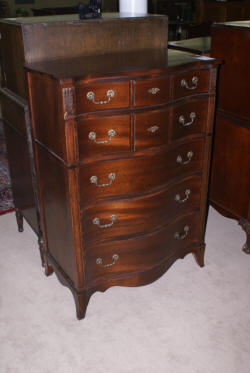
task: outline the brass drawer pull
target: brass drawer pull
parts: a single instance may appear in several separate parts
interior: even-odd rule
[[[191,190],[190,189],[186,189],[185,191],[185,195],[186,197],[182,199],[181,198],[180,194],[176,194],[175,197],[175,201],[177,201],[179,203],[184,203],[189,199],[191,192]]]
[[[92,184],[96,184],[96,186],[101,187],[106,187],[111,185],[115,179],[116,178],[116,174],[115,173],[111,173],[108,175],[109,181],[110,182],[102,184],[98,184],[98,177],[94,175],[95,176],[91,176],[90,181]]]
[[[154,87],[150,89],[149,88],[148,92],[153,95],[155,95],[161,90],[159,88],[155,87]]]
[[[188,235],[190,229],[189,226],[185,226],[184,228],[184,232],[185,233],[181,234],[177,232],[175,232],[174,237],[177,240],[184,240]]]
[[[112,266],[115,265],[116,261],[119,259],[119,255],[118,254],[114,254],[112,258],[113,260],[113,262],[109,264],[103,264],[103,262],[102,258],[98,258],[96,261],[96,264],[102,266],[103,268],[107,268]]]
[[[182,165],[186,165],[186,164],[190,163],[191,160],[194,154],[192,151],[189,151],[187,154],[187,158],[189,158],[185,161],[183,161],[183,159],[181,155],[178,155],[176,160],[177,162],[178,163]]]
[[[193,86],[189,86],[186,80],[187,79],[182,79],[181,82],[181,87],[184,88],[188,89],[189,90],[193,90],[197,88],[198,84],[198,77],[194,76],[193,78],[192,76],[192,82]]]
[[[101,105],[109,103],[111,100],[115,95],[115,94],[114,90],[111,89],[107,91],[106,94],[108,98],[108,100],[104,101],[95,101],[95,93],[91,91],[87,93],[86,98],[87,96],[87,99],[91,101],[95,104],[97,105]]]
[[[107,224],[104,224],[102,225],[99,218],[95,218],[93,219],[93,223],[94,225],[98,225],[100,229],[101,228],[103,229],[111,227],[117,219],[117,216],[115,215],[111,215],[110,218],[111,223]]]
[[[158,131],[159,129],[160,128],[156,125],[152,126],[146,130],[152,133],[154,133]]]
[[[190,115],[190,117],[191,121],[185,123],[185,118],[182,114],[179,118],[179,120],[178,120],[181,125],[185,127],[189,126],[193,124],[196,117],[196,113],[195,112],[191,112]]]
[[[108,140],[98,141],[96,141],[96,133],[94,132],[90,132],[88,138],[89,136],[89,139],[93,141],[97,144],[104,144],[109,143],[116,134],[116,131],[112,129],[108,131],[108,136],[109,136]]]

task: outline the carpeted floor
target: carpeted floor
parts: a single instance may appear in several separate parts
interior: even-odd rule
[[[13,210],[14,207],[13,202],[11,189],[11,185],[9,173],[7,157],[4,136],[3,125],[1,119],[0,121],[0,215],[1,215],[8,212]]]
[[[61,285],[54,275],[46,279],[41,268],[36,236],[25,223],[25,231],[21,234],[17,232],[14,212],[0,217],[0,342],[0,373],[104,373],[249,373],[250,361],[250,257],[239,250],[245,241],[245,234],[235,221],[224,218],[211,208],[209,215],[207,234],[206,266],[202,269],[198,267],[192,255],[176,262],[164,276],[154,283],[144,287],[136,288],[113,287],[105,293],[97,293],[91,298],[85,319],[79,322],[75,317],[73,298],[69,290]]]

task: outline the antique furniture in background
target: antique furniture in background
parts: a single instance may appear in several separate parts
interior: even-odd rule
[[[249,10],[250,10],[250,0],[231,0],[227,1],[205,0],[196,0],[195,22],[198,23],[210,22],[212,23],[217,22],[221,22],[241,20],[247,20],[250,16]]]
[[[218,90],[218,98],[213,156],[211,183],[210,199],[213,206],[224,215],[231,218],[237,219],[247,234],[247,241],[243,248],[246,253],[250,253],[250,138],[250,106],[249,102],[250,90],[250,50],[249,46],[250,34],[250,21],[243,21],[220,24],[215,24],[212,28],[211,51],[211,55],[224,60],[220,70]]]

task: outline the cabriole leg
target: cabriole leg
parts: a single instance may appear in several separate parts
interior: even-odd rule
[[[250,254],[250,224],[247,220],[243,219],[240,219],[239,222],[240,226],[242,227],[246,234],[246,242],[243,246],[242,250],[247,254]]]

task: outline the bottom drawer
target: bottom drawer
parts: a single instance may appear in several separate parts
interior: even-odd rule
[[[119,241],[114,241],[107,244],[97,246],[86,250],[85,256],[86,260],[87,276],[88,282],[96,283],[104,278],[116,278],[114,277],[137,272],[142,272],[147,270],[175,255],[178,259],[178,251],[195,244],[199,244],[200,213],[187,215],[176,220],[163,229],[148,235],[134,239]]]

